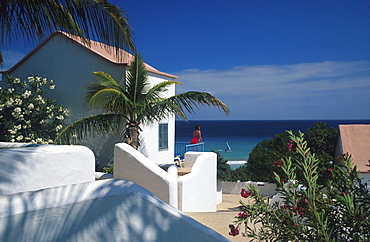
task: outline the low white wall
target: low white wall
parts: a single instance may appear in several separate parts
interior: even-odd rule
[[[252,185],[256,187],[261,192],[262,196],[267,196],[271,197],[275,195],[276,193],[275,189],[277,189],[276,184],[272,183],[258,182],[251,181],[245,182],[231,182],[223,181],[222,184],[222,192],[225,194],[240,194],[242,188],[246,189],[250,185]]]
[[[194,162],[190,173],[183,176],[178,179],[179,209],[184,212],[217,212],[217,205],[218,201],[217,196],[217,155],[212,152],[187,152],[185,155],[185,165]]]
[[[82,146],[56,145],[37,145],[18,143],[10,143],[2,142],[0,152],[0,195],[16,193],[20,192],[37,190],[47,188],[93,181],[95,180],[95,161],[93,152],[86,147]]]
[[[124,143],[115,144],[114,153],[114,178],[122,179],[131,181],[147,189],[163,200],[176,208],[178,207],[177,186],[177,168],[175,165],[166,172],[153,162],[129,145]]]
[[[186,215],[165,203],[143,188],[129,181],[110,179],[80,184],[51,188],[43,190],[0,196],[0,241],[126,241],[191,241],[195,242],[212,241],[229,241],[219,234],[197,222]]]

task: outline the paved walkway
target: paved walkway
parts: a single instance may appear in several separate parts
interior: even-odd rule
[[[229,235],[229,224],[233,224],[235,218],[234,218],[237,214],[239,210],[239,200],[243,199],[240,195],[230,194],[223,194],[223,201],[217,207],[217,212],[187,212],[186,214],[194,219],[200,223],[214,230],[225,237],[231,241],[239,242],[240,241],[250,241],[248,238],[244,237],[240,234],[234,237]]]

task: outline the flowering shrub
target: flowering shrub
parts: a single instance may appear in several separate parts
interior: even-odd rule
[[[283,181],[279,175],[275,172],[275,178],[278,185],[277,191],[282,199],[268,203],[252,185],[240,195],[249,194],[254,201],[247,205],[241,200],[242,210],[236,217],[235,225],[229,225],[231,235],[235,236],[239,233],[240,227],[244,224],[245,230],[242,235],[263,241],[370,241],[370,191],[367,184],[363,184],[358,172],[353,165],[351,157],[345,153],[327,170],[329,178],[324,186],[317,182],[319,177],[318,170],[320,162],[307,146],[302,133],[297,137],[289,132],[292,140],[295,145],[295,156],[286,159],[282,159],[279,163],[287,182]]]
[[[68,109],[56,104],[55,100],[44,98],[42,95],[46,93],[45,88],[52,90],[55,88],[53,81],[35,75],[31,75],[25,81],[9,76],[6,83],[0,89],[0,141],[42,143],[52,143],[58,132],[62,130],[62,125],[63,121],[68,114]]]

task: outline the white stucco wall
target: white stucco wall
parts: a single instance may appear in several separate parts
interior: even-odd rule
[[[271,197],[275,195],[277,186],[273,183],[259,182],[250,181],[244,182],[231,182],[223,181],[222,184],[222,192],[225,194],[240,194],[242,188],[246,189],[251,185],[255,186],[256,189],[260,191],[262,196],[267,196]]]
[[[86,147],[82,146],[56,145],[32,145],[28,147],[16,148],[0,149],[0,195],[16,193],[72,184],[95,181],[95,159],[92,151]],[[0,146],[5,147],[9,145],[14,146],[22,146],[25,144],[19,144],[0,142]]]
[[[147,189],[163,200],[176,208],[178,207],[177,168],[174,164],[167,172],[161,168],[155,163],[127,144],[123,143],[115,144],[114,155],[114,178],[129,180]]]
[[[217,205],[219,200],[217,194],[217,157],[216,153],[210,152],[187,152],[185,155],[185,165],[189,159],[189,161],[195,161],[192,166],[190,173],[183,176],[178,179],[179,209],[184,212],[217,212]]]
[[[53,188],[33,192],[21,193],[5,196],[0,196],[0,241],[131,241],[187,241],[199,242],[212,241],[229,241],[216,232],[201,224],[169,205],[165,203],[143,188],[128,181],[111,179]]]
[[[84,94],[84,89],[89,82],[96,82],[92,71],[102,71],[109,74],[116,80],[121,80],[126,70],[124,65],[115,64],[88,50],[82,47],[78,44],[64,37],[58,35],[52,38],[31,55],[27,60],[23,62],[10,74],[23,80],[30,74],[38,74],[43,77],[53,80],[56,86],[55,89],[49,92],[49,96],[56,99],[59,104],[63,104],[70,111],[70,115],[66,120],[66,125],[82,118],[93,114],[97,111],[89,111],[88,107],[83,105],[82,98]],[[146,156],[152,160],[159,160],[168,163],[173,160],[174,150],[174,118],[170,117],[168,121],[169,125],[169,146],[168,150],[158,152],[158,124],[156,123],[150,126],[143,126],[142,138],[143,152]],[[102,168],[108,159],[113,163],[113,154],[114,144],[123,140],[122,135],[118,135],[109,139],[96,138],[81,143],[94,150],[96,159],[100,161],[98,167]],[[169,80],[171,78],[159,76],[158,74],[148,73],[150,82],[154,85],[161,81]],[[167,97],[171,96],[175,94],[175,86],[173,85],[165,95]],[[104,149],[109,151],[104,153],[96,153],[100,149]]]

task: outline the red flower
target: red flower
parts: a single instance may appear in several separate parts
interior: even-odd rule
[[[251,191],[247,191],[243,188],[241,191],[241,196],[245,198],[247,198],[252,195],[253,195],[253,192]]]
[[[234,225],[230,224],[229,226],[230,230],[229,235],[234,236],[238,235],[239,233],[238,227],[237,229]]]
[[[237,216],[239,218],[247,218],[249,216],[247,212],[239,212]]]
[[[296,150],[296,145],[292,139],[287,145],[288,150],[291,151],[295,152]]]

